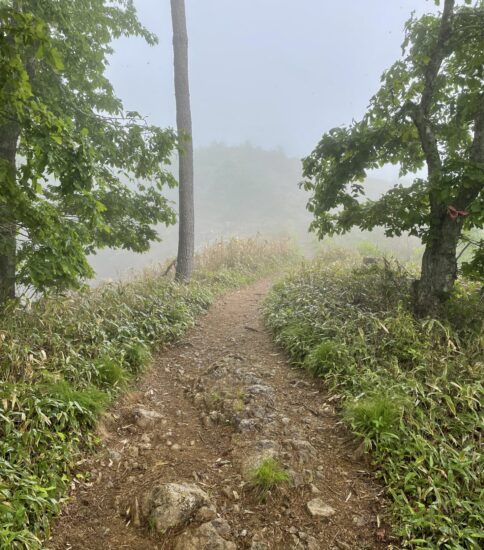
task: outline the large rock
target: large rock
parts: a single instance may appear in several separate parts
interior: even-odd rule
[[[234,543],[223,538],[220,533],[220,526],[216,523],[217,520],[202,524],[201,526],[193,530],[185,532],[176,539],[174,550],[236,550],[237,548]],[[226,532],[227,527],[224,524],[223,528],[223,532]],[[219,523],[224,523],[223,520],[219,520]]]
[[[285,445],[292,449],[293,456],[296,455],[299,464],[304,464],[309,463],[313,461],[317,455],[316,450],[312,444],[305,440],[297,439],[290,439],[285,441]]]
[[[162,414],[158,413],[157,411],[146,409],[141,406],[138,406],[133,409],[133,414],[135,422],[140,428],[144,429],[149,427],[162,418]]]
[[[329,518],[335,515],[336,511],[332,507],[328,505],[320,498],[315,498],[307,503],[307,508],[310,514],[314,517],[318,517]]]
[[[167,484],[154,486],[152,489],[145,497],[142,504],[142,515],[153,527],[157,531],[163,533],[168,529],[181,527],[185,524],[196,514],[198,510],[204,506],[210,506],[210,501],[208,495],[198,487],[192,484],[183,484],[169,483]]]

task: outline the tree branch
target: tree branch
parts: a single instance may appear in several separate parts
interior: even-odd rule
[[[452,23],[455,0],[445,0],[445,3],[437,40],[431,53],[429,61],[425,69],[424,78],[424,88],[419,105],[412,104],[411,113],[412,119],[418,130],[423,150],[426,157],[430,180],[439,175],[441,168],[441,160],[436,139],[429,116],[433,96],[435,89],[437,77],[446,53],[447,45],[451,36],[452,30]]]
[[[471,203],[476,199],[484,187],[484,97],[484,92],[479,96],[479,102],[474,125],[474,136],[471,148],[470,156],[471,170],[477,170],[477,176],[471,179],[471,184],[462,187],[460,192],[457,197],[455,203],[456,208],[460,210],[464,210],[468,208]]]
[[[455,4],[455,0],[445,0],[443,12],[439,32],[438,37],[426,68],[424,77],[425,85],[420,104],[420,109],[425,118],[429,112],[435,87],[436,79],[446,53],[446,48],[452,33],[452,27],[453,13]]]

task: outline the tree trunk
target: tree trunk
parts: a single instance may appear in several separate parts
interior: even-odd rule
[[[438,203],[431,192],[430,197],[431,210],[430,229],[430,240],[427,244],[422,261],[421,279],[415,283],[414,303],[416,312],[421,315],[429,314],[436,310],[449,295],[457,278],[457,246],[462,233],[463,217],[458,215],[453,220],[446,206]],[[470,164],[472,168],[470,174],[466,175],[466,183],[456,197],[453,206],[456,211],[465,212],[483,191],[484,171],[484,92],[479,98],[474,125],[474,135],[469,157]],[[429,178],[435,176],[429,164]]]
[[[427,243],[422,261],[421,278],[415,282],[414,292],[414,307],[417,314],[426,315],[438,310],[440,306],[450,294],[457,278],[457,261],[456,252],[462,229],[462,221],[460,217],[453,221],[446,211],[438,226],[433,228],[432,240]]]
[[[16,226],[15,221],[12,217],[8,204],[0,204],[0,305],[2,305],[9,299],[15,298],[16,256]],[[6,169],[3,171],[3,180],[0,184],[4,189],[8,189],[8,185],[16,185],[16,158],[17,142],[19,134],[19,127],[14,121],[0,126],[0,163],[4,165]],[[8,198],[8,193],[5,193],[4,198]]]
[[[184,0],[171,0],[171,8],[173,32],[174,67],[177,120],[177,127],[180,141],[179,152],[179,237],[176,274],[176,280],[186,281],[190,279],[193,269],[194,247],[194,218],[193,157],[192,124],[191,115],[188,70],[188,39],[185,8]]]
[[[439,183],[442,176],[442,163],[437,140],[430,115],[432,101],[439,72],[445,57],[447,45],[452,35],[452,24],[455,0],[445,0],[437,39],[432,49],[425,71],[424,79],[425,84],[419,105],[412,104],[411,116],[418,131],[421,145],[425,156],[428,172],[430,213],[429,226],[429,235],[422,261],[421,278],[414,284],[414,308],[417,314],[423,315],[432,313],[449,294],[457,277],[457,266],[456,251],[462,228],[462,221],[458,217],[454,220],[450,217],[446,206],[441,201],[435,190],[439,188]]]

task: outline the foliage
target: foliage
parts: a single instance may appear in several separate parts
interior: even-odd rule
[[[47,536],[49,516],[57,513],[71,479],[70,474],[79,450],[93,446],[96,440],[91,430],[101,412],[128,382],[151,362],[151,353],[181,336],[220,293],[263,276],[295,260],[296,254],[289,243],[252,240],[218,244],[203,251],[197,258],[198,268],[190,285],[180,285],[163,276],[161,267],[147,272],[135,280],[103,285],[94,290],[59,298],[44,298],[24,308],[14,304],[0,319],[0,548],[40,548],[39,538]]]
[[[364,267],[351,255],[333,255],[307,265],[275,286],[266,304],[266,319],[278,343],[289,352],[296,364],[306,367],[323,379],[340,402],[343,416],[355,433],[364,438],[394,505],[395,525],[406,546],[422,549],[468,549],[480,547],[484,513],[481,475],[483,462],[481,443],[484,360],[484,301],[477,285],[461,280],[441,319],[417,319],[409,311],[412,274],[396,263],[380,260]]]
[[[78,285],[80,280],[93,275],[85,255],[102,246],[121,247],[137,251],[146,251],[150,242],[159,238],[153,225],[175,223],[175,214],[161,192],[163,185],[175,185],[174,177],[162,167],[168,162],[175,143],[174,132],[148,125],[137,112],[125,112],[105,74],[112,39],[128,35],[140,36],[153,45],[157,39],[139,23],[131,0],[60,0],[26,0],[10,5],[0,4],[0,127],[2,131],[2,147],[13,147],[17,160],[17,171],[7,158],[0,158],[0,209],[4,223],[14,224],[18,232],[17,281],[42,291],[50,287],[64,288]],[[5,245],[0,241],[0,254]]]
[[[391,445],[391,439],[398,439],[398,434],[399,422],[402,415],[402,408],[394,399],[386,396],[375,395],[373,396],[359,399],[350,404],[346,407],[345,414],[346,419],[351,426],[355,433],[363,437],[368,448],[380,444],[384,441]]]
[[[428,247],[442,237],[440,231],[446,220],[449,226],[448,234],[460,229],[482,228],[484,224],[482,185],[484,178],[484,104],[483,87],[484,45],[482,31],[484,24],[484,4],[481,0],[453,8],[454,1],[445,0],[444,16],[425,15],[418,19],[413,16],[407,24],[402,59],[397,61],[382,75],[382,87],[373,97],[363,119],[348,126],[335,128],[324,134],[316,148],[304,161],[304,188],[313,194],[307,206],[314,216],[311,227],[320,237],[346,232],[356,225],[365,231],[381,225],[387,236],[398,236],[405,232],[420,237]],[[428,175],[426,179],[418,178],[409,186],[397,185],[376,200],[365,200],[365,181],[368,171],[389,163],[399,165],[401,175],[413,174],[427,165]],[[467,270],[482,274],[482,241],[473,260],[467,263]]]
[[[261,464],[250,472],[250,485],[254,488],[262,495],[266,494],[270,491],[286,483],[290,480],[290,476],[288,472],[281,467],[277,460],[273,458],[266,458]]]

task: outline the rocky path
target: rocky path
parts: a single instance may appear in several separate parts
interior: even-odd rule
[[[285,358],[274,346],[263,325],[260,308],[270,283],[263,281],[220,299],[179,344],[163,351],[157,358],[153,369],[140,380],[137,391],[126,395],[113,407],[100,428],[103,444],[99,454],[79,463],[79,472],[86,477],[73,484],[72,498],[55,526],[48,547],[53,550],[121,550],[173,549],[177,550],[360,549],[389,548],[382,520],[381,490],[371,479],[364,461],[355,450],[356,444],[334,414],[333,403],[319,383],[290,367]],[[288,472],[289,480],[266,493],[253,485],[254,471],[269,459]]]

